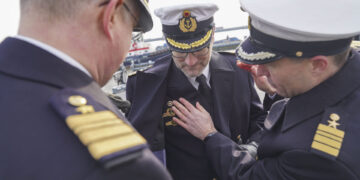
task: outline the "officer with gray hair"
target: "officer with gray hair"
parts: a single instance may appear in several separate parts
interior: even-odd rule
[[[195,107],[182,99],[180,103],[176,101],[173,109],[179,118],[174,118],[175,121],[201,140],[206,139],[206,154],[215,170],[220,175],[220,179],[307,179],[360,179],[360,146],[358,142],[360,135],[360,113],[358,109],[360,105],[360,54],[349,46],[354,36],[360,34],[360,24],[356,23],[360,18],[360,1],[356,0],[335,1],[323,0],[312,1],[308,0],[277,0],[271,1],[271,6],[267,0],[240,0],[242,9],[250,14],[249,30],[251,35],[237,49],[238,58],[244,63],[255,65],[254,77],[266,77],[269,83],[276,89],[276,93],[286,98],[273,105],[265,122],[265,131],[259,145],[256,157],[250,155],[246,149],[246,145],[239,146],[217,131],[213,126],[212,121],[201,106]]]
[[[133,180],[154,179],[171,179],[170,175],[148,148],[146,140],[133,128],[125,118],[110,101],[100,88],[109,80],[123,61],[129,49],[133,31],[149,31],[153,25],[146,0],[20,0],[21,16],[18,35],[4,40],[0,45],[0,83],[3,88],[0,89],[0,112],[1,116],[0,125],[0,179],[65,179],[69,180],[90,179],[129,179]]]

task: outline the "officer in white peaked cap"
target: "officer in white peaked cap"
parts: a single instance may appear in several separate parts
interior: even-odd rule
[[[192,2],[188,4],[179,2],[173,6],[163,7],[155,10],[155,15],[160,18],[164,35],[171,54],[156,61],[153,67],[130,77],[127,83],[127,98],[132,105],[127,116],[136,129],[146,138],[151,148],[157,157],[164,162],[174,179],[199,180],[211,180],[218,177],[210,163],[205,151],[205,141],[200,141],[187,132],[173,120],[174,116],[173,105],[178,103],[173,101],[183,97],[182,101],[194,105],[199,102],[214,120],[216,129],[227,137],[237,142],[256,141],[257,133],[260,129],[257,123],[263,123],[266,113],[262,108],[261,103],[254,87],[252,77],[247,71],[237,68],[235,54],[213,51],[215,25],[214,20],[214,15],[218,8],[216,4],[203,2]]]
[[[360,19],[360,0],[346,0],[342,1],[330,0],[275,0],[270,2],[265,0],[240,0],[242,9],[250,15],[249,27],[251,36],[243,42],[237,50],[238,58],[244,63],[253,65],[252,70],[253,76],[265,80],[276,89],[277,94],[287,98],[274,103],[264,123],[264,131],[258,149],[256,158],[251,157],[247,150],[242,149],[227,137],[215,132],[206,142],[206,154],[220,179],[274,179],[278,180],[299,179],[360,179],[360,146],[358,142],[360,122],[360,113],[358,109],[360,105],[360,54],[350,47],[353,37],[360,33],[360,24],[356,22]],[[181,120],[174,120],[195,136],[201,139],[210,133],[203,127],[211,127],[212,120],[199,115],[195,118],[193,112],[182,111]]]

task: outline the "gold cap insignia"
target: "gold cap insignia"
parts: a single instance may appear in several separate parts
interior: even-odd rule
[[[87,102],[86,98],[85,98],[81,96],[70,96],[68,100],[69,104],[71,104],[73,106],[77,107],[82,106],[87,104]]]
[[[184,11],[183,12],[183,17],[184,18],[180,19],[179,26],[180,30],[185,33],[188,32],[192,32],[196,31],[197,27],[197,22],[195,18],[191,17],[191,12],[187,10],[186,10]]]
[[[204,45],[211,37],[213,31],[211,30],[213,29],[210,29],[203,38],[197,41],[190,43],[190,44],[178,42],[175,40],[170,38],[166,38],[167,42],[171,45],[177,48],[183,49],[185,50],[198,47]]]

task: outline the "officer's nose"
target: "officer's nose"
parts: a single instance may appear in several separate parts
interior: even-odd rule
[[[270,74],[266,66],[264,65],[258,65],[257,68],[257,74],[255,75],[260,76],[264,76],[269,77],[270,75]]]
[[[185,60],[186,65],[191,66],[192,66],[197,63],[198,60],[197,57],[196,57],[191,53],[189,53]]]

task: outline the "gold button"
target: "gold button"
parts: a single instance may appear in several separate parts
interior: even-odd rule
[[[338,114],[334,113],[333,113],[330,115],[330,119],[336,121],[337,121],[341,118],[340,117]]]
[[[173,106],[173,102],[172,101],[168,101],[167,104],[169,107]]]
[[[303,56],[303,52],[301,51],[297,51],[296,54],[297,57],[302,57]]]
[[[241,139],[241,135],[239,134],[237,137],[238,141],[239,140]]]
[[[87,102],[86,98],[85,98],[81,96],[70,96],[68,100],[69,104],[70,104],[77,107],[82,106],[87,104]]]

